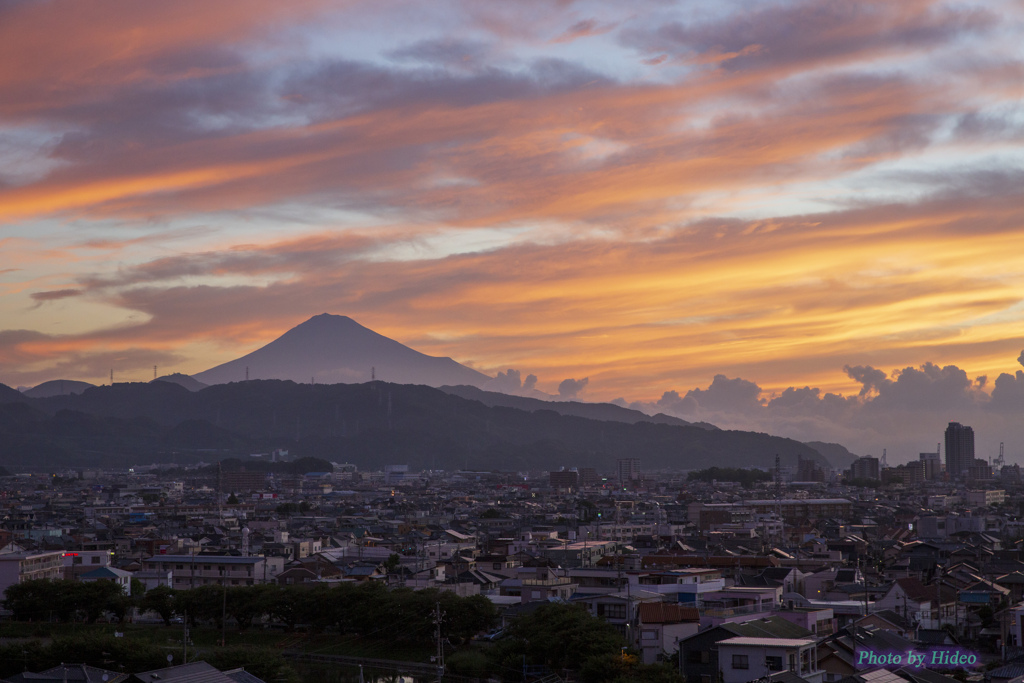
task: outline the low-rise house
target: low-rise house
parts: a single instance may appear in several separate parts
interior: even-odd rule
[[[637,646],[640,650],[643,663],[648,664],[654,663],[676,651],[680,640],[698,632],[700,616],[697,608],[663,602],[644,602],[639,605],[637,630],[639,635]]]
[[[107,566],[98,568],[80,575],[79,580],[83,582],[108,581],[115,583],[120,586],[124,594],[130,596],[131,594],[131,585],[132,573],[112,567]]]
[[[778,617],[768,617],[741,622],[727,622],[699,632],[683,639],[679,643],[680,672],[685,676],[687,681],[698,683],[713,683],[719,680],[721,670],[719,654],[719,642],[738,636],[764,638],[789,638],[806,639],[812,636],[810,631]]]
[[[823,683],[824,673],[818,666],[817,658],[816,639],[812,638],[795,639],[784,638],[734,637],[718,642],[722,683],[745,683],[782,671],[790,671],[809,683]]]

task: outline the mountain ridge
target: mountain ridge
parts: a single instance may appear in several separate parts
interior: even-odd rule
[[[786,465],[795,465],[798,456],[828,464],[817,451],[794,440],[751,432],[713,430],[687,425],[601,421],[543,410],[531,411],[485,404],[421,385],[399,385],[377,381],[360,384],[311,385],[279,380],[255,380],[210,386],[195,393],[168,381],[93,387],[80,394],[28,400],[22,408],[11,402],[0,407],[0,464],[94,466],[100,461],[127,466],[143,461],[198,460],[286,448],[301,456],[350,461],[362,468],[379,469],[387,464],[407,464],[414,469],[548,470],[558,466],[586,466],[610,473],[619,458],[641,457],[643,469],[700,469],[710,466],[771,467],[778,452]]]

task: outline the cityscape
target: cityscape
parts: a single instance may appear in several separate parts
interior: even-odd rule
[[[973,428],[951,421],[936,450],[902,465],[886,466],[886,455],[857,457],[844,469],[810,459],[749,469],[711,467],[687,472],[645,469],[643,457],[619,458],[607,472],[568,461],[544,470],[415,470],[402,463],[370,469],[273,450],[209,464],[154,463],[125,469],[83,468],[14,473],[0,479],[0,584],[8,633],[23,624],[50,630],[76,623],[153,648],[146,631],[167,633],[162,680],[216,675],[217,649],[260,633],[275,649],[248,667],[264,675],[318,677],[403,676],[413,680],[676,680],[733,683],[754,680],[862,683],[884,676],[893,681],[1014,680],[1020,675],[1024,613],[1024,494],[1019,465],[975,457]],[[516,627],[553,609],[570,610],[614,645],[602,674],[593,672],[594,663],[529,649]],[[374,633],[380,615],[363,624],[368,605],[351,611],[365,592],[375,602],[398,601],[414,633]],[[107,675],[145,681],[150,673],[126,670],[108,655]],[[17,644],[5,646],[8,680],[28,680],[15,676]],[[43,669],[34,680],[64,680],[67,668]],[[101,585],[111,587],[85,598],[74,591]],[[518,652],[516,667],[506,665],[510,650]],[[393,653],[430,654],[405,660]]]
[[[0,0],[0,683],[1024,683],[1024,0],[208,0]]]

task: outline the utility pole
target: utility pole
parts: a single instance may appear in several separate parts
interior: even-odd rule
[[[226,608],[227,586],[228,585],[224,584],[223,589],[222,616],[222,632],[221,645],[223,648],[226,644]]]
[[[435,626],[435,634],[437,654],[436,653],[437,679],[438,683],[442,681],[445,669],[444,660],[444,652],[443,643],[441,635],[441,625],[444,614],[440,611],[440,602],[435,602],[435,616],[434,620]]]

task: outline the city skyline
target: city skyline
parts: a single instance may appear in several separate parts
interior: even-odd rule
[[[583,400],[610,401],[732,427],[842,443],[862,454],[898,451],[908,459],[938,440],[950,420],[976,426],[979,457],[1006,441],[1008,462],[1024,456],[1024,430],[1014,418],[1024,406],[1023,335],[1024,147],[1022,8],[1019,2],[824,2],[607,2],[439,3],[228,2],[149,5],[103,0],[84,6],[66,2],[12,3],[0,11],[0,383],[29,386],[58,377],[102,383],[112,367],[121,380],[149,380],[154,364],[166,372],[197,373],[250,352],[316,313],[341,314],[427,354],[451,357],[491,376],[513,369],[553,396],[567,380]]]

